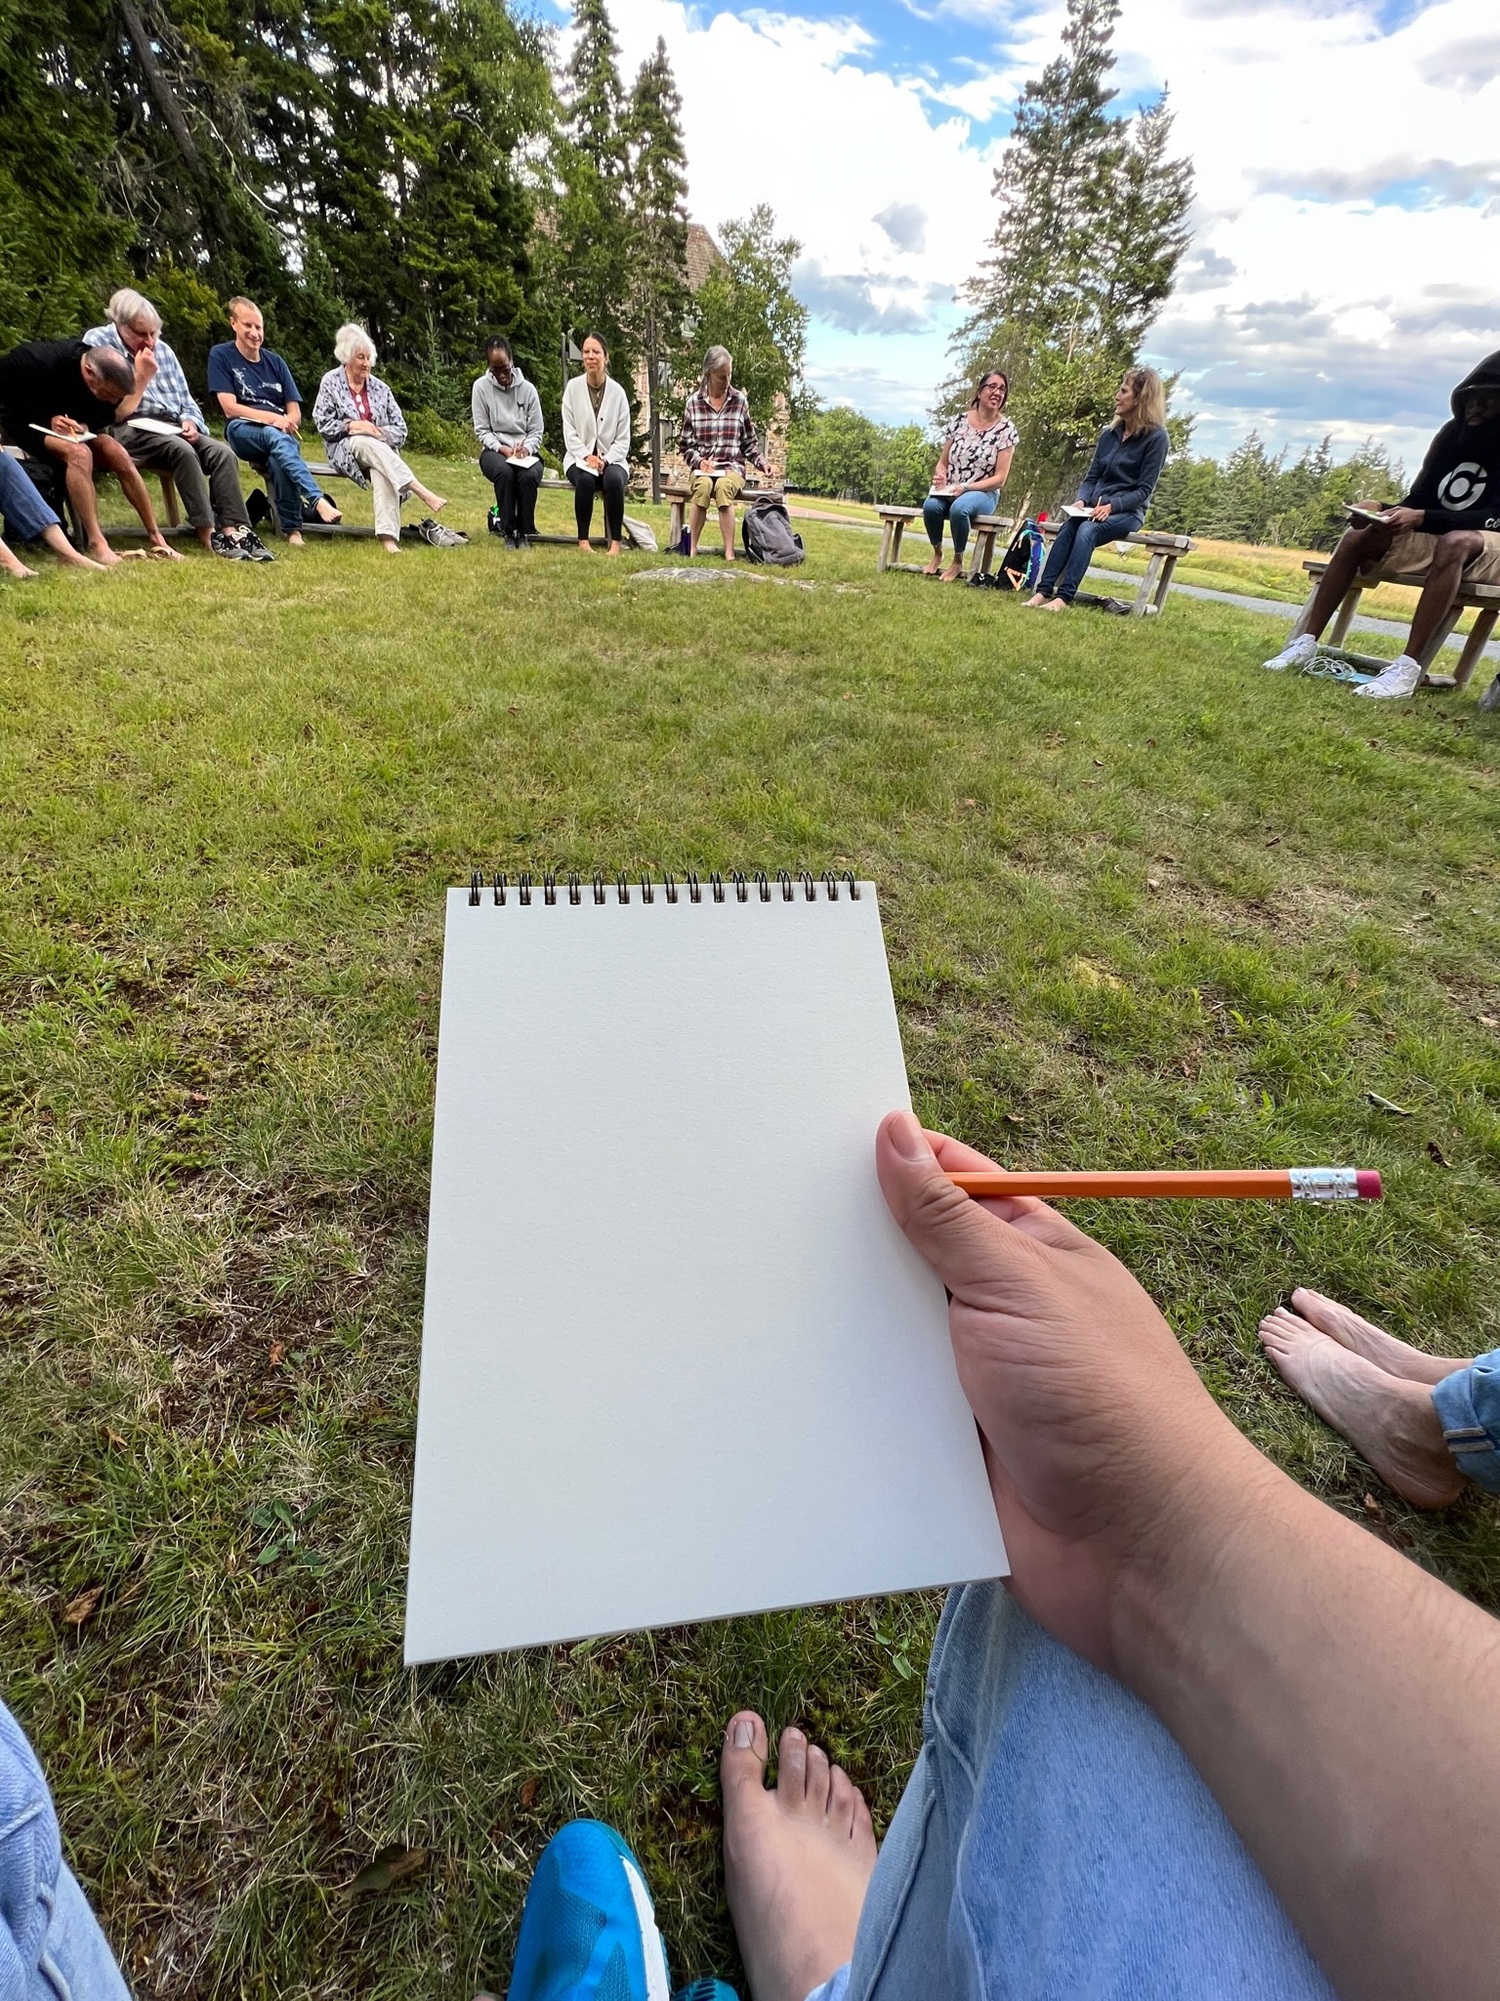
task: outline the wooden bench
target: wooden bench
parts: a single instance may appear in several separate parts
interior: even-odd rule
[[[691,483],[669,481],[662,488],[670,508],[668,549],[675,553],[679,548],[685,525],[686,511],[691,499]],[[742,491],[735,505],[747,507],[765,501],[785,502],[784,488],[769,486],[747,486]]]
[[[1479,663],[1500,614],[1500,586],[1476,585],[1461,588],[1454,605],[1426,649],[1422,662],[1424,673],[1420,685],[1440,691],[1462,690]],[[1379,672],[1391,664],[1388,658],[1351,652],[1344,645],[1364,591],[1382,583],[1400,583],[1419,590],[1421,581],[1377,571],[1358,574],[1338,608],[1324,644],[1340,651],[1349,662]],[[1475,610],[1476,618],[1452,676],[1434,675],[1428,671],[1449,639],[1464,610]],[[1318,585],[1329,566],[1327,560],[1307,560],[1302,566],[1313,585],[1309,597],[1292,630],[1293,637],[1300,632]],[[1481,706],[1500,707],[1500,674],[1494,686],[1487,691]]]
[[[922,507],[887,505],[876,509],[882,526],[881,545],[877,561],[877,570],[899,569],[922,573],[923,566],[899,561],[901,544],[906,526],[922,517]],[[993,513],[972,518],[972,548],[968,565],[968,576],[989,575],[992,566],[996,539],[1002,533],[1008,533],[1015,524],[1012,518]]]
[[[1166,600],[1174,570],[1180,557],[1194,552],[1196,545],[1188,536],[1144,529],[1099,546],[1095,552],[1095,559],[1103,558],[1107,568],[1107,551],[1115,546],[1139,548],[1149,552],[1149,562],[1129,611],[1136,618],[1159,614]],[[1049,544],[1063,526],[1063,520],[1041,522],[1041,531]]]

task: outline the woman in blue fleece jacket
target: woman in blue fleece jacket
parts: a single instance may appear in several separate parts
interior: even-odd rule
[[[1060,528],[1029,606],[1060,612],[1071,606],[1097,546],[1139,531],[1169,448],[1165,421],[1165,391],[1159,374],[1146,367],[1134,367],[1126,372],[1115,399],[1115,421],[1103,432],[1074,504],[1091,510],[1087,516],[1066,516]]]

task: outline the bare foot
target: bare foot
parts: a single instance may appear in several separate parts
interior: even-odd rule
[[[941,574],[941,581],[952,583],[959,581],[962,576],[962,567],[960,563],[954,561]]]
[[[768,1790],[763,1782],[769,1742],[761,1717],[745,1710],[730,1720],[720,1766],[725,1825],[725,1870],[728,1901],[754,2001],[801,2001],[851,1957],[858,1921],[877,1853],[869,1811],[854,1783],[796,1728],[784,1731],[780,1737],[777,1786]]]
[[[447,497],[436,494],[426,489],[422,489],[419,496],[434,514],[440,513],[448,503]]]
[[[1041,592],[1035,592],[1025,603],[1024,608],[1038,608],[1044,605],[1047,601]]]
[[[935,554],[931,562],[923,568],[922,574],[929,577],[936,577],[940,575],[942,564],[940,554]]]
[[[34,580],[39,573],[18,560],[13,560],[8,562],[0,563],[0,575],[8,576],[16,580]]]
[[[1279,1308],[1260,1322],[1258,1338],[1280,1373],[1323,1419],[1353,1444],[1388,1485],[1418,1508],[1441,1508],[1456,1500],[1464,1484],[1450,1454],[1427,1386],[1390,1375],[1287,1309]]]
[[[285,539],[288,545],[292,547],[300,547],[305,546],[304,539],[300,531],[293,529],[286,534]]]
[[[609,544],[606,551],[607,556],[618,557],[622,552],[622,546],[617,540]]]
[[[111,568],[118,565],[124,558],[122,554],[111,549],[107,542],[91,543],[88,552],[90,559],[101,568]],[[132,554],[141,553],[132,551]]]
[[[337,525],[342,519],[340,511],[327,496],[320,496],[314,509],[320,522],[326,525]]]
[[[1469,1364],[1465,1361],[1427,1354],[1389,1334],[1337,1302],[1308,1288],[1299,1288],[1292,1294],[1292,1304],[1300,1315],[1316,1329],[1391,1375],[1430,1386]]]
[[[587,553],[593,553],[591,541],[585,539],[580,539],[577,545],[580,552]]]
[[[1069,608],[1068,604],[1060,598],[1056,597],[1043,601],[1040,607],[1050,612],[1066,612]]]
[[[389,554],[397,554],[401,553],[399,542],[394,537],[382,536],[377,538],[382,549]]]
[[[180,552],[171,547],[164,539],[159,539],[149,543],[148,554],[155,558],[177,561],[184,560]]]

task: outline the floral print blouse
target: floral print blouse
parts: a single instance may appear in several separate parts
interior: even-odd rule
[[[953,418],[943,433],[948,453],[948,483],[955,486],[969,485],[987,480],[993,476],[999,454],[1008,449],[1014,449],[1019,440],[1017,429],[1009,417],[1003,414],[988,429],[976,430],[969,421],[969,414],[966,410]]]

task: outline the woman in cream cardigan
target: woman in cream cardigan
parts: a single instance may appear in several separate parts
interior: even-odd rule
[[[608,554],[620,554],[631,430],[629,404],[623,387],[607,373],[608,352],[603,339],[591,332],[582,340],[583,375],[568,380],[562,397],[562,419],[565,450],[564,471],[575,492],[575,514],[579,548],[588,552],[595,498],[602,490]]]

